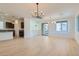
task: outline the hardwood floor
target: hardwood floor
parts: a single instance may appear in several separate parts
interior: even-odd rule
[[[75,40],[71,39],[58,38],[52,37],[35,37],[37,38],[26,39],[22,39],[24,38],[17,39],[6,41],[1,41],[0,44],[0,55],[5,56],[79,56],[79,47],[77,43],[76,44]]]

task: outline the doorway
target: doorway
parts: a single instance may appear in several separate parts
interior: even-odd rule
[[[42,23],[42,35],[44,36],[48,36],[48,23]]]

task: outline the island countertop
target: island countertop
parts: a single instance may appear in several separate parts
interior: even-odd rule
[[[9,32],[14,31],[14,29],[0,29],[0,32]]]

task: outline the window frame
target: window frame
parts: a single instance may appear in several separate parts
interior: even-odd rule
[[[3,22],[3,27],[1,28],[0,29],[4,29],[5,28],[5,24],[4,21],[0,20],[0,22]]]
[[[57,31],[57,27],[56,26],[56,31],[59,32],[68,32],[68,21],[66,20],[64,21],[56,21],[56,24],[59,23],[61,24],[61,31]],[[67,30],[65,31],[62,30],[63,26],[62,25],[63,23],[67,23]]]

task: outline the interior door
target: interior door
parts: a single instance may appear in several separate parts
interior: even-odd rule
[[[48,36],[48,23],[42,23],[42,35],[44,36]]]

